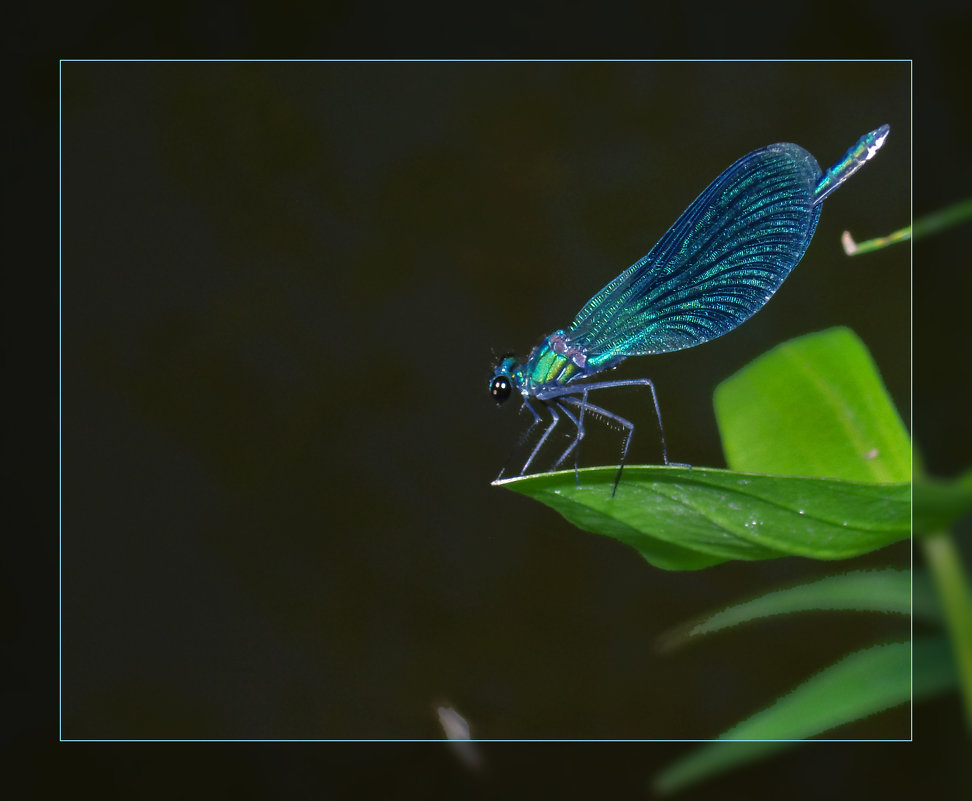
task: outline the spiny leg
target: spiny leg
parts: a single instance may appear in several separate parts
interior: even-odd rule
[[[667,448],[660,407],[655,387],[652,381],[646,378],[634,380],[635,384],[646,385],[649,387],[652,397],[657,419],[663,455],[663,464],[678,467],[685,467],[691,470],[693,465],[683,462],[671,462],[667,455]]]
[[[579,479],[577,457],[577,446],[585,434],[582,423],[583,409],[581,411],[581,419],[577,418],[560,403],[561,402],[554,402],[560,410],[566,416],[573,422],[577,429],[577,433],[571,445],[567,448],[554,465],[555,470],[560,466],[569,454],[573,451],[575,452],[575,484],[579,486]]]
[[[583,388],[583,394],[582,403],[587,404],[587,393],[594,390],[626,386],[646,386],[650,389],[658,423],[663,455],[663,464],[670,464],[667,454],[667,447],[657,394],[653,382],[649,379],[629,379],[613,381],[605,381],[586,384]],[[557,391],[548,392],[545,399],[549,399],[561,395],[575,395],[580,391],[580,387],[572,387]],[[580,420],[582,425],[584,410],[582,406]],[[595,407],[591,406],[592,412]]]
[[[583,412],[588,409],[592,412],[600,415],[607,419],[613,420],[628,431],[623,447],[617,475],[612,490],[612,497],[614,497],[624,466],[632,437],[633,437],[634,425],[628,420],[610,412],[602,407],[592,404],[585,400],[566,396],[562,401],[577,406]]]
[[[509,466],[509,464],[513,457],[520,449],[526,441],[533,430],[540,421],[541,417],[536,411],[525,397],[519,411],[522,412],[523,408],[527,408],[533,416],[533,420],[525,431],[518,439],[516,443],[511,450],[501,469],[500,473],[497,477],[497,481],[501,479]]]
[[[524,475],[532,462],[548,437],[559,421],[559,415],[553,405],[544,404],[551,411],[552,420],[548,428],[546,429],[521,470],[519,475]]]
[[[580,433],[579,436],[583,437],[584,430],[583,423],[585,408],[587,408],[582,406],[580,410],[578,428]],[[577,466],[579,454],[579,446],[575,452],[575,481],[578,486],[579,484],[578,470]],[[586,405],[587,402],[588,388],[584,386],[583,393],[583,400]]]
[[[569,454],[571,450],[574,450],[575,485],[579,487],[578,457],[579,459],[579,441],[585,437],[585,431],[583,423],[585,406],[581,406],[579,415],[577,420],[572,419],[577,427],[577,436],[572,444],[564,454],[558,464]],[[588,387],[582,388],[582,395],[585,405],[587,400]],[[565,407],[561,406],[561,410],[566,414],[568,413]]]
[[[667,448],[659,403],[655,387],[653,383],[650,379],[641,379],[649,387],[652,397],[659,429],[663,455],[663,461],[667,466],[669,463],[667,452]]]

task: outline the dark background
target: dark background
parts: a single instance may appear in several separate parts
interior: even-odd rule
[[[868,344],[906,421],[909,416],[909,247],[848,260],[838,246],[844,227],[863,239],[907,224],[910,186],[910,64],[840,64],[64,64],[62,72],[63,475],[62,736],[66,738],[437,738],[434,704],[452,702],[483,738],[708,738],[849,650],[908,632],[902,621],[855,615],[794,618],[721,635],[669,657],[654,653],[654,637],[687,617],[783,583],[864,566],[909,563],[907,546],[836,565],[787,560],[682,573],[660,572],[615,542],[575,530],[546,508],[489,485],[526,420],[507,408],[498,413],[485,393],[494,352],[528,351],[541,335],[566,324],[590,294],[649,248],[694,196],[735,158],[772,141],[797,141],[828,166],[863,132],[889,121],[893,134],[879,157],[829,200],[805,260],[759,316],[726,338],[685,353],[625,362],[617,377],[652,376],[659,388],[672,457],[695,464],[723,465],[710,404],[714,385],[779,340],[839,323],[853,327]],[[843,737],[908,737],[908,710],[895,710],[842,730]],[[634,461],[659,459],[644,399],[619,397],[612,407],[641,423]],[[916,216],[961,197],[962,186],[944,169],[933,192],[915,194]],[[922,445],[932,469],[947,473],[963,466],[930,436]],[[496,773],[516,768],[518,758],[494,745],[485,752]],[[925,706],[955,728],[952,704]],[[653,752],[655,767],[681,751],[666,745]],[[452,770],[444,754],[429,770]],[[800,765],[796,752],[775,764]]]

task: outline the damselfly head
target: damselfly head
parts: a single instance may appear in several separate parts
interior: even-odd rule
[[[492,396],[496,401],[498,405],[503,404],[510,396],[512,392],[512,381],[508,376],[498,375],[493,378],[490,384],[490,392]]]
[[[490,393],[498,405],[503,404],[511,395],[515,384],[513,376],[518,366],[517,358],[511,354],[506,354],[495,368],[489,387]]]

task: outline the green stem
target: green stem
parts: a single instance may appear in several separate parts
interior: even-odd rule
[[[972,591],[962,565],[961,559],[951,534],[945,530],[921,538],[920,544],[929,566],[930,573],[940,596],[954,653],[961,692],[964,704],[967,725],[972,731]]]
[[[840,239],[846,255],[852,256],[880,249],[896,242],[908,240],[912,235],[912,227],[908,226],[883,237],[878,237],[858,243],[854,241],[849,231],[844,231]]]
[[[855,242],[850,233],[845,230],[841,239],[846,255],[856,255],[884,248],[891,244],[913,238],[918,238],[953,226],[972,218],[972,198],[964,200],[914,221],[914,225],[903,228],[883,237],[879,237],[861,242]]]

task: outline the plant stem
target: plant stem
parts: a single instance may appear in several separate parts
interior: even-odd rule
[[[856,243],[848,230],[843,233],[841,241],[847,255],[855,255],[881,249],[894,243],[931,234],[961,223],[972,218],[972,198],[964,200],[914,221],[914,225],[905,227],[886,236]]]
[[[961,559],[951,534],[947,531],[940,531],[921,538],[920,543],[929,566],[929,570],[940,597],[953,648],[960,689],[963,699],[967,726],[972,732],[972,591],[962,565]]]

